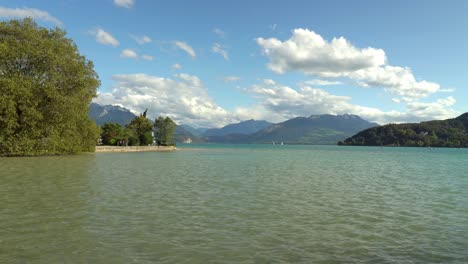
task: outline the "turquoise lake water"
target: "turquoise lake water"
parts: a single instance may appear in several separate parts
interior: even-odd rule
[[[468,149],[390,148],[368,147],[242,145],[185,145],[170,153],[106,153],[58,157],[20,158],[0,158],[0,263],[468,263]]]

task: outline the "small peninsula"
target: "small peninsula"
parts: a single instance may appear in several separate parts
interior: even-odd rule
[[[338,142],[338,145],[365,146],[395,146],[418,147],[443,147],[464,148],[468,147],[468,113],[465,113],[455,118],[444,120],[438,120],[418,123],[390,124],[371,128],[364,130],[349,138],[343,141]]]

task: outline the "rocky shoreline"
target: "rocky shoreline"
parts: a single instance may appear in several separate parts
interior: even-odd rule
[[[103,153],[124,152],[162,152],[175,151],[177,147],[173,146],[96,146],[96,153]]]

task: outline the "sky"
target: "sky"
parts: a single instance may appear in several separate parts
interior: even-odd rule
[[[456,117],[468,110],[468,30],[468,1],[416,1],[262,1],[216,1],[84,0],[22,0],[8,1],[0,0],[0,20],[33,17],[40,26],[62,28],[77,45],[80,53],[93,62],[101,83],[95,103],[123,106],[138,114],[147,109],[149,117],[170,116],[178,123],[199,127],[215,127],[250,119],[281,122],[294,117],[321,114],[356,114],[367,120],[381,124],[423,121]]]

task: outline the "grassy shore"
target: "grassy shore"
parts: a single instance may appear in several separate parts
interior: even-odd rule
[[[162,152],[173,151],[177,150],[175,146],[126,146],[128,147],[122,146],[96,146],[96,153],[101,153],[122,152]]]

